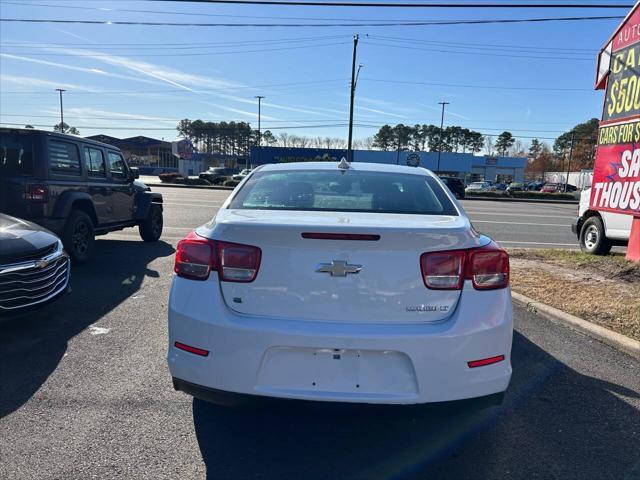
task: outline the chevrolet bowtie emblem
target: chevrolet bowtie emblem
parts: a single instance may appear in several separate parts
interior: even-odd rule
[[[41,260],[36,261],[34,266],[39,269],[43,269],[50,265],[52,261],[44,259],[39,259]]]
[[[325,273],[329,273],[333,276],[341,277],[345,277],[349,274],[356,274],[360,272],[362,268],[362,265],[355,265],[349,264],[345,261],[339,261],[335,260],[330,263],[324,263],[318,264],[316,268],[316,272]]]

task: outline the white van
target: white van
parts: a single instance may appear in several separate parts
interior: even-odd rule
[[[590,208],[590,201],[591,189],[584,189],[581,194],[579,207],[578,218],[572,223],[571,230],[577,235],[582,251],[592,254],[599,255],[603,255],[609,253],[613,245],[619,245],[626,246],[629,240],[633,216],[624,214],[619,214],[594,210]]]

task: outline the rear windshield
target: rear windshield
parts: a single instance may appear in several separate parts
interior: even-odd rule
[[[0,133],[0,176],[10,175],[33,176],[33,139],[32,135],[13,133]]]
[[[229,209],[240,209],[370,212],[433,215],[458,215],[454,206],[435,178],[424,175],[380,172],[370,172],[350,170],[343,173],[336,169],[335,171],[320,170],[255,172],[230,202]]]

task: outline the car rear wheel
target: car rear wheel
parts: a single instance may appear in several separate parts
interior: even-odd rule
[[[62,238],[65,249],[74,263],[79,264],[85,263],[90,257],[92,252],[95,239],[93,222],[89,216],[84,211],[78,210],[73,210],[66,223]]]
[[[580,246],[582,251],[596,255],[605,255],[609,253],[612,247],[611,241],[606,237],[603,223],[600,217],[594,216],[586,220],[582,227],[580,235]]]
[[[139,224],[139,230],[141,238],[146,242],[155,242],[161,238],[163,227],[163,216],[161,207],[157,205],[152,205],[150,209],[148,217]]]

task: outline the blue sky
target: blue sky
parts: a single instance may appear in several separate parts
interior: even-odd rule
[[[255,95],[266,95],[262,109],[262,128],[298,135],[346,137],[346,126],[314,127],[347,123],[352,36],[359,33],[358,63],[363,63],[357,90],[355,139],[370,136],[384,123],[440,123],[440,101],[449,101],[444,124],[459,125],[493,135],[509,129],[526,144],[530,137],[555,137],[575,124],[600,115],[603,93],[593,91],[596,53],[620,21],[614,19],[583,22],[433,26],[363,27],[194,27],[0,23],[0,123],[52,125],[58,121],[59,105],[55,88],[65,88],[65,122],[78,127],[83,135],[103,133],[119,137],[145,135],[173,141],[178,118],[249,121],[257,127]],[[626,15],[626,10],[496,10],[460,9],[438,10],[245,6],[132,1],[0,0],[0,17],[116,21],[238,23],[317,23],[335,21],[441,20],[603,15]],[[167,13],[135,12],[121,10],[142,10]]]

